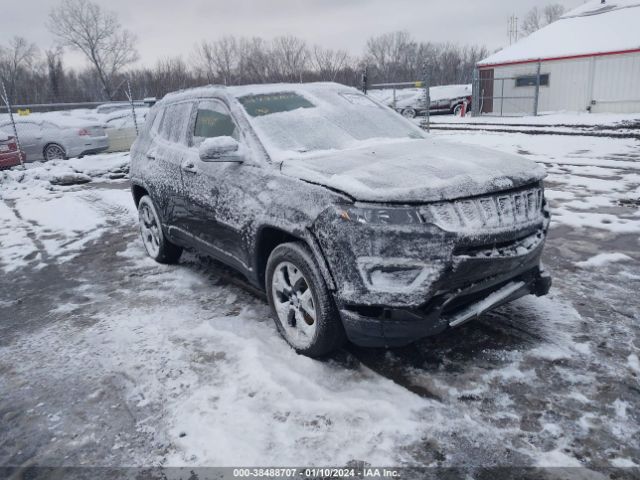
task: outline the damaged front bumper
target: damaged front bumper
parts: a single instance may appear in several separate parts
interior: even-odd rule
[[[545,295],[548,291],[552,281],[542,270],[540,262],[550,218],[541,187],[527,187],[469,200],[459,200],[416,207],[424,221],[420,223],[382,225],[372,221],[354,222],[350,216],[345,220],[330,210],[320,217],[314,232],[332,275],[335,288],[334,295],[347,335],[352,342],[364,346],[399,346],[462,324],[493,308],[528,294]]]
[[[435,297],[426,305],[418,309],[402,309],[367,307],[345,308],[340,310],[345,330],[350,341],[357,345],[365,347],[396,347],[403,346],[425,337],[437,334],[447,329],[459,326],[499,306],[529,294],[540,296],[547,294],[551,286],[551,276],[538,268],[528,271],[510,278],[498,277],[473,284],[464,289],[442,294]]]

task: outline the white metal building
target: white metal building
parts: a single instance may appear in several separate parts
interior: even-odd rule
[[[592,0],[566,14],[559,20],[479,62],[479,86],[483,99],[480,112],[487,114],[531,114],[536,88],[539,92],[538,111],[572,111],[617,112],[621,113],[640,112],[640,0]],[[537,86],[537,75],[540,71],[540,85]]]

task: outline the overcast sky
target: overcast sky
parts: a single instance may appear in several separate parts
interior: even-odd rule
[[[514,14],[521,18],[533,6],[556,2],[569,9],[582,4],[585,0],[551,0],[547,2],[532,0],[97,0],[104,8],[116,11],[123,25],[137,34],[141,65],[152,65],[160,58],[168,56],[181,56],[188,60],[196,42],[229,34],[271,38],[275,36],[289,34],[304,38],[311,44],[345,49],[354,54],[362,53],[366,41],[370,36],[397,30],[408,30],[416,40],[439,42],[451,41],[466,44],[486,45],[491,51],[508,44],[507,29],[508,17]],[[49,48],[54,42],[45,25],[50,10],[57,4],[57,0],[24,0],[7,2],[2,9],[0,35],[0,44],[4,44],[15,35],[23,36],[34,42],[42,49]],[[67,64],[76,67],[85,64],[78,55],[69,54],[64,58]]]

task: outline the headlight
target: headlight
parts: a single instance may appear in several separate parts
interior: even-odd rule
[[[338,207],[338,214],[343,220],[365,224],[386,224],[393,225],[416,224],[424,223],[418,211],[412,208],[405,207],[393,208],[373,208],[353,207]]]

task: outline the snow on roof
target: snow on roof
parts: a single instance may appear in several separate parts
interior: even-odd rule
[[[14,122],[19,123],[30,122],[41,123],[46,121],[54,124],[60,127],[79,128],[83,128],[97,126],[102,126],[103,122],[95,119],[79,116],[75,112],[67,111],[56,111],[52,112],[39,112],[31,113],[26,116],[20,116],[14,115]],[[9,114],[0,114],[0,122],[4,122],[9,120]]]
[[[310,83],[286,83],[260,84],[236,86],[211,85],[182,90],[167,94],[162,100],[163,102],[170,101],[188,100],[193,98],[204,97],[215,95],[226,94],[236,97],[248,95],[264,94],[280,92],[310,92],[322,90],[347,91],[355,91],[354,88],[345,86],[334,82],[314,82]]]
[[[640,49],[640,0],[610,0],[603,4],[600,0],[592,0],[569,12],[558,20],[510,46],[486,58],[478,63],[479,66],[506,64],[548,59],[556,59],[577,56],[627,51]]]

